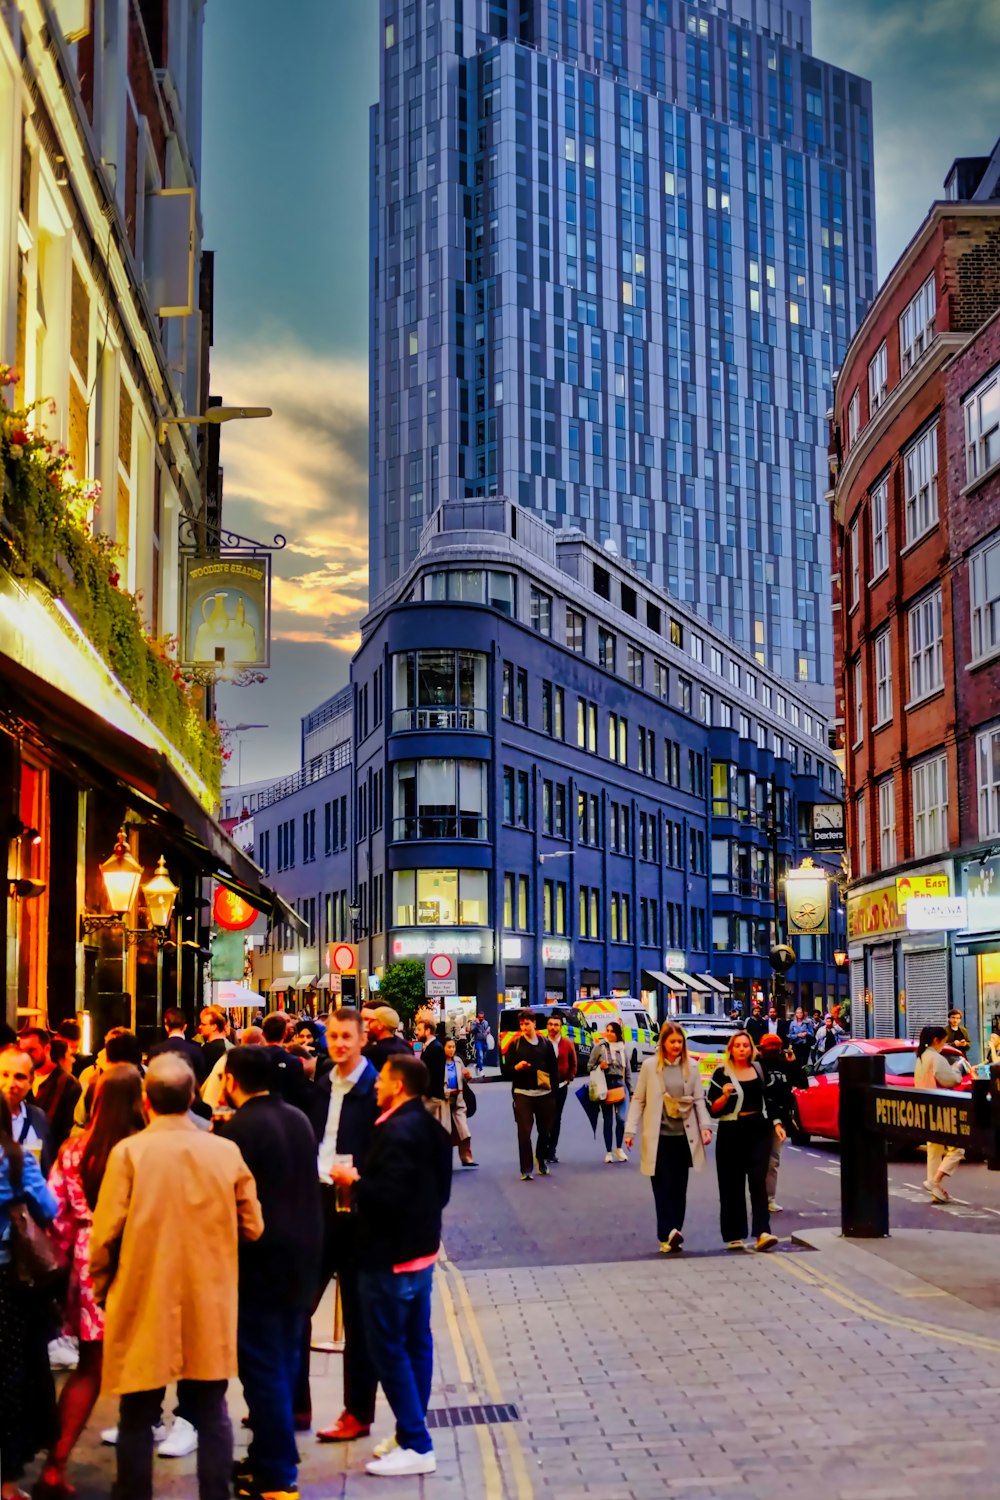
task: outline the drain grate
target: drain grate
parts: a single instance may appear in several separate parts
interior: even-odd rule
[[[426,1417],[426,1424],[429,1429],[501,1424],[520,1420],[518,1408],[514,1404],[504,1403],[481,1405],[453,1406],[428,1410]]]

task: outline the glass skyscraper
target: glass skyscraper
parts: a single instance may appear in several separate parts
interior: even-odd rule
[[[599,538],[784,676],[828,689],[833,680],[825,420],[834,372],[875,286],[871,89],[867,82],[812,57],[810,0],[381,0],[381,80],[371,122],[371,598],[413,559],[425,521],[442,499],[507,494],[557,526],[578,526]]]

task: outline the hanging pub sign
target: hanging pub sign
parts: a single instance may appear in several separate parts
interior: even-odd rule
[[[181,665],[188,667],[264,667],[269,666],[271,557],[266,553],[232,552],[216,556],[181,553],[182,616]]]
[[[785,881],[785,890],[788,934],[793,935],[825,934],[829,932],[829,880],[825,872],[817,868],[807,858],[802,865],[789,871]]]
[[[253,906],[237,893],[220,884],[215,887],[212,909],[213,922],[220,928],[233,932],[242,931],[252,926],[260,915],[259,910]]]

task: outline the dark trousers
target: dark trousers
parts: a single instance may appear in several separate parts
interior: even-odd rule
[[[747,1237],[746,1195],[749,1188],[751,1208],[751,1230],[754,1237],[770,1232],[770,1223],[766,1182],[770,1152],[772,1126],[761,1114],[745,1118],[720,1122],[716,1138],[716,1158],[720,1197],[721,1237],[726,1243]]]
[[[532,1172],[532,1127],[538,1127],[535,1149],[539,1165],[545,1163],[551,1153],[550,1137],[554,1119],[555,1102],[551,1093],[535,1096],[513,1093],[513,1109],[517,1130],[520,1172],[524,1174]]]
[[[556,1156],[560,1135],[563,1112],[565,1108],[566,1100],[569,1093],[569,1085],[557,1088],[553,1093],[554,1105],[554,1113],[553,1122],[549,1138],[549,1159]]]
[[[623,1144],[628,1103],[627,1092],[624,1098],[616,1104],[602,1101],[600,1105],[603,1123],[603,1132],[606,1151],[611,1151],[614,1145],[620,1149]]]
[[[264,1307],[258,1298],[251,1303],[240,1300],[238,1327],[238,1371],[247,1404],[252,1435],[247,1459],[255,1479],[263,1490],[294,1490],[296,1485],[299,1456],[295,1439],[293,1398],[301,1357],[303,1331],[308,1321],[305,1311]]]
[[[671,1230],[683,1230],[690,1169],[692,1164],[689,1144],[685,1134],[673,1135],[660,1134],[654,1173],[651,1180],[656,1212],[657,1236],[660,1242],[666,1241]]]
[[[399,1447],[422,1454],[432,1451],[432,1444],[425,1420],[430,1397],[433,1367],[433,1344],[431,1330],[431,1304],[433,1272],[433,1265],[420,1271],[398,1273],[382,1270],[361,1270],[359,1281],[368,1345],[379,1380],[396,1420],[396,1436]]]
[[[324,1217],[324,1244],[320,1280],[313,1308],[314,1314],[332,1277],[339,1276],[344,1327],[343,1378],[344,1410],[363,1425],[370,1425],[374,1417],[377,1380],[368,1352],[358,1286],[359,1263],[356,1247],[356,1222],[353,1214],[336,1212],[334,1187],[323,1184],[321,1189]],[[297,1417],[311,1419],[312,1407],[309,1380],[310,1322],[307,1318],[302,1341],[298,1377],[295,1388],[294,1410]]]
[[[199,1500],[229,1500],[233,1453],[233,1434],[226,1399],[228,1381],[178,1381],[178,1396],[198,1432],[197,1467]],[[159,1418],[165,1394],[165,1388],[125,1394],[120,1397],[117,1467],[116,1500],[153,1500],[153,1425]]]

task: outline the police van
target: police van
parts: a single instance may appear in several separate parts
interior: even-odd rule
[[[593,1046],[594,1032],[601,1036],[609,1022],[617,1022],[622,1028],[630,1069],[635,1075],[644,1059],[656,1053],[659,1029],[640,1000],[627,996],[580,999],[576,1004],[590,1029]]]
[[[511,1007],[502,1009],[499,1016],[499,1052],[501,1076],[508,1079],[511,1075],[506,1065],[506,1057],[511,1045],[519,1033],[519,1017],[522,1010],[528,1010],[535,1016],[539,1032],[545,1034],[547,1017],[551,1014],[557,1015],[562,1023],[562,1034],[572,1041],[576,1047],[578,1059],[578,1074],[587,1074],[592,1043],[592,1032],[579,1008],[574,1005],[548,1002],[543,1004]]]

